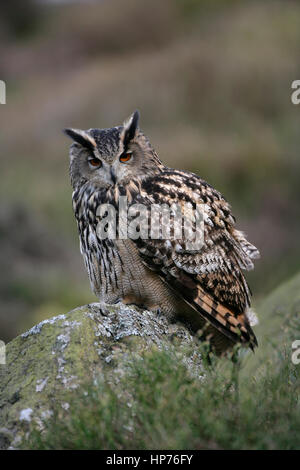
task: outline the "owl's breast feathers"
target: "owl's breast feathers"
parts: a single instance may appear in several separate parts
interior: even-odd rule
[[[116,185],[107,191],[89,184],[73,192],[73,201],[79,232],[83,233],[87,225],[95,227],[97,223],[96,211],[99,204],[109,203],[118,208],[118,196],[127,196],[129,206],[136,203],[143,204],[149,208],[154,204],[182,205],[187,202],[194,210],[197,205],[201,205],[204,221],[204,233],[203,246],[198,250],[187,249],[187,241],[183,238],[179,239],[169,238],[138,238],[133,240],[144,264],[158,275],[178,297],[182,299],[207,322],[232,341],[246,343],[253,349],[257,344],[256,338],[250,326],[247,316],[251,293],[242,271],[244,269],[249,270],[253,268],[253,259],[260,257],[258,250],[247,241],[243,233],[235,228],[235,221],[229,205],[222,195],[195,174],[166,168],[156,175],[133,181],[124,186]],[[195,222],[189,211],[185,211],[185,216],[191,217],[191,225]],[[101,246],[103,240],[97,240]]]

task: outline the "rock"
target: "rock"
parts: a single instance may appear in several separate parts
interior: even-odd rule
[[[106,372],[116,377],[124,372],[129,360],[152,348],[173,348],[175,343],[176,353],[182,351],[180,358],[193,373],[201,374],[201,359],[199,353],[186,353],[188,346],[193,346],[195,339],[182,324],[169,324],[163,316],[131,306],[121,304],[102,306],[96,303],[78,308],[66,314],[60,315],[41,322],[9,343],[6,348],[6,365],[0,365],[0,448],[16,448],[22,437],[30,429],[31,423],[51,415],[53,404],[58,403],[67,411],[68,405],[64,395],[79,387],[82,382],[86,382]]]

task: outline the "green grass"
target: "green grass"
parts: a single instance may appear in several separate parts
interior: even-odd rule
[[[153,351],[130,363],[126,375],[116,380],[110,372],[99,379],[97,384],[83,386],[80,390],[73,392],[69,399],[70,408],[65,412],[59,405],[54,411],[53,417],[44,423],[45,429],[43,433],[35,429],[22,447],[34,449],[300,449],[300,406],[299,402],[300,380],[300,365],[294,365],[291,360],[291,344],[296,338],[300,339],[300,327],[299,314],[295,309],[298,302],[300,277],[298,276],[273,293],[262,305],[264,316],[259,330],[260,352],[254,355],[250,354],[234,363],[226,359],[211,358],[211,363],[204,362],[204,377],[193,376],[186,366],[180,361],[174,351]],[[280,321],[274,314],[283,304],[284,308]],[[204,344],[200,348],[205,358]]]

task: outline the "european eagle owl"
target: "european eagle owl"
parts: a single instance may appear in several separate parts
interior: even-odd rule
[[[107,129],[91,129],[87,130],[69,129],[64,130],[74,141],[70,150],[70,175],[73,188],[73,206],[78,226],[81,250],[89,276],[92,289],[101,302],[111,304],[121,301],[128,304],[134,304],[153,311],[162,312],[170,321],[181,320],[194,332],[201,330],[199,335],[209,340],[218,352],[227,351],[237,342],[253,348],[258,344],[250,325],[250,291],[242,270],[253,269],[253,259],[259,258],[259,252],[236,227],[230,206],[223,196],[209,184],[194,173],[167,167],[162,163],[148,139],[138,127],[139,115],[137,111],[121,125]],[[183,213],[194,233],[195,217],[191,214],[196,207],[201,207],[203,224],[201,247],[191,247],[184,235],[175,236],[174,224],[166,236],[151,237],[147,226],[153,206],[184,208]],[[99,230],[99,225],[112,209],[116,215],[120,215],[120,199],[128,203],[128,215],[122,216],[128,226],[144,213],[144,221],[134,224],[139,236],[124,236],[119,227],[114,227],[114,236],[107,236],[108,230]],[[130,215],[130,211],[134,206],[140,209]],[[175,216],[171,209],[171,220],[175,221]],[[106,211],[98,211],[103,206]]]

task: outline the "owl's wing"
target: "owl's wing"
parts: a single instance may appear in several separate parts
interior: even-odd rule
[[[259,256],[258,250],[248,242],[242,232],[235,229],[235,222],[229,205],[222,196],[207,183],[194,174],[169,169],[159,175],[145,179],[142,185],[139,197],[139,202],[148,205],[158,204],[179,205],[183,208],[185,218],[191,226],[195,225],[194,212],[189,209],[197,204],[201,206],[204,222],[204,233],[203,246],[192,250],[185,237],[176,240],[171,236],[165,239],[141,238],[134,240],[145,264],[151,269],[156,271],[160,277],[207,321],[234,342],[247,342],[252,348],[258,343],[248,321],[246,311],[250,304],[250,291],[241,269],[253,269],[253,259]],[[187,208],[183,207],[183,203],[187,204]]]

